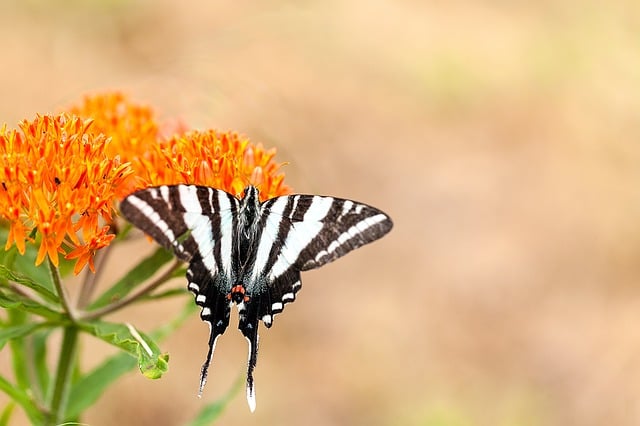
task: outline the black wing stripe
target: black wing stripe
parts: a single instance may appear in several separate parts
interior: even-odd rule
[[[120,209],[123,215],[133,224],[143,230],[161,244],[162,246],[175,252],[180,259],[188,262],[192,256],[192,252],[186,249],[178,239],[188,231],[187,226],[179,215],[165,215],[164,219],[158,212],[168,209],[166,203],[158,200],[158,191],[151,191],[149,192],[141,192],[131,195],[122,201],[120,205]]]
[[[387,220],[387,216],[381,213],[371,217],[365,218],[353,225],[332,241],[327,248],[317,253],[314,259],[314,263],[321,264],[325,264],[331,259],[338,258],[349,251],[361,246],[375,239],[379,238],[378,233],[373,231],[375,226]]]
[[[292,219],[287,236],[281,244],[280,251],[272,267],[268,272],[268,276],[271,281],[275,280],[289,269],[298,259],[300,254],[317,235],[319,234],[323,227],[322,221],[327,215],[334,204],[335,199],[331,197],[309,196],[300,196],[300,201],[308,201],[308,207],[302,216],[298,210],[291,213]],[[301,215],[301,220],[297,220]]]
[[[292,224],[289,218],[294,210],[300,196],[291,196],[289,197],[279,197],[272,203],[263,210],[263,217],[266,218],[266,226],[262,227],[263,233],[260,242],[258,253],[262,253],[263,257],[256,261],[253,271],[253,278],[264,275],[264,271],[270,270],[275,262],[281,250],[280,241],[284,241],[291,228]],[[268,255],[264,257],[267,249],[269,249]]]

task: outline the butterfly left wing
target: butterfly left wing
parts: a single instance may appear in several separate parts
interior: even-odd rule
[[[152,237],[164,247],[173,251],[179,259],[190,263],[187,271],[188,289],[194,293],[196,303],[202,307],[200,318],[209,323],[211,328],[209,342],[209,349],[206,360],[202,367],[199,391],[200,395],[206,382],[208,368],[214,351],[217,339],[226,329],[229,323],[230,309],[227,294],[235,278],[232,266],[233,237],[239,202],[235,197],[223,191],[206,187],[190,185],[175,185],[148,188],[131,194],[120,203],[120,211],[131,223]]]

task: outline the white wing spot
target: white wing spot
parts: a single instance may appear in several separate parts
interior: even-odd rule
[[[341,215],[345,215],[350,211],[354,204],[352,201],[348,200],[346,200],[343,205],[342,211]]]
[[[210,308],[204,306],[201,312],[201,316],[206,317],[211,315],[211,311]]]
[[[196,303],[204,303],[206,300],[206,296],[202,294],[200,294],[196,296]]]
[[[272,304],[272,310],[282,310],[283,308],[283,304],[280,302],[276,302]]]
[[[291,293],[286,293],[282,296],[282,300],[285,301],[294,300],[295,298],[294,294],[290,292]]]
[[[200,288],[196,283],[190,282],[188,285],[188,289],[194,292],[199,292]]]

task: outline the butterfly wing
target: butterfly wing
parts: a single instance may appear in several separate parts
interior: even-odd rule
[[[229,322],[230,308],[227,295],[235,278],[233,267],[233,238],[239,202],[235,197],[223,191],[201,186],[187,185],[173,185],[148,188],[131,194],[121,202],[120,209],[124,217],[137,227],[152,237],[164,247],[173,251],[179,259],[190,263],[187,271],[188,289],[194,293],[196,303],[202,307],[201,314],[202,320],[210,324],[209,351],[201,372],[199,392],[200,395],[206,382],[208,367],[214,352],[217,339],[226,329]]]
[[[267,327],[271,326],[274,314],[281,312],[286,304],[295,300],[295,295],[301,286],[300,271],[316,268],[332,261],[361,246],[380,238],[390,231],[393,225],[390,217],[376,208],[350,200],[328,197],[308,195],[292,195],[273,198],[262,204],[261,215],[264,221],[252,268],[243,272],[243,281],[250,282],[263,289],[263,297],[268,298],[260,303],[261,308],[258,314]]]

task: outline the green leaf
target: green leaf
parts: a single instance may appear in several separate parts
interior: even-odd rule
[[[152,337],[157,340],[162,340],[165,338],[178,328],[196,312],[200,307],[197,305],[190,299],[184,306],[182,310],[175,319],[164,325],[158,328],[151,333]]]
[[[13,401],[21,406],[33,424],[40,424],[44,421],[42,414],[24,390],[6,380],[4,377],[0,376],[0,390],[6,393]]]
[[[104,362],[73,385],[70,395],[66,415],[70,418],[79,416],[84,410],[93,405],[109,386],[123,375],[136,367],[136,360],[127,353],[119,353]]]
[[[144,298],[145,301],[154,300],[173,297],[176,296],[193,296],[184,288],[174,288],[161,292],[152,294],[145,297]],[[191,297],[191,302],[195,305]]]
[[[15,406],[15,404],[9,402],[0,415],[0,426],[7,426],[9,423],[10,418],[12,413]]]
[[[92,310],[103,307],[113,302],[121,299],[138,286],[153,276],[159,269],[163,265],[174,258],[172,254],[163,248],[159,248],[151,255],[143,260],[129,271],[117,282],[113,286],[107,290],[89,306],[89,310]]]
[[[14,293],[6,292],[0,292],[0,307],[8,309],[15,309],[20,311],[32,313],[46,318],[55,323],[61,323],[64,317],[61,313],[57,312],[33,299],[29,299]]]
[[[3,327],[0,331],[0,351],[9,340],[14,339],[20,338],[30,334],[41,328],[50,325],[46,323],[28,323],[19,325]]]
[[[49,389],[50,378],[50,372],[47,363],[47,340],[51,333],[51,329],[45,329],[34,333],[31,339],[32,343],[32,356],[35,373],[35,383],[39,388],[43,397],[43,400],[49,400],[47,393]]]
[[[11,270],[4,265],[0,265],[0,280],[5,280],[14,282],[25,286],[33,290],[46,299],[57,304],[59,302],[59,298],[56,293],[55,293],[50,290],[50,286],[45,286],[23,274]]]
[[[123,375],[137,366],[136,360],[128,353],[120,353],[113,356],[97,367],[78,381],[71,390],[67,412],[70,418],[80,415],[84,410],[93,405],[109,386]],[[197,309],[197,305],[190,300],[182,311],[175,319],[150,333],[153,339],[158,340],[162,340],[184,323]]]
[[[19,254],[15,246],[6,251],[0,250],[0,264],[5,266],[11,270],[19,273],[42,285],[53,292],[53,284],[49,273],[48,268],[41,266],[35,266],[35,261],[37,256],[38,248],[35,244],[26,244],[24,255]],[[8,228],[0,228],[0,241],[6,241],[8,236]]]
[[[162,353],[155,342],[148,336],[138,331],[131,324],[119,324],[97,321],[89,323],[79,323],[80,327],[87,332],[106,342],[118,347],[138,359],[138,366],[143,375],[149,378],[154,379],[160,378],[168,369],[168,354]]]
[[[207,426],[218,419],[230,402],[239,392],[244,382],[244,377],[242,374],[235,382],[226,394],[216,401],[207,405],[200,411],[196,417],[188,426]]]
[[[11,361],[13,373],[18,387],[25,389],[30,388],[28,370],[27,353],[25,340],[17,338],[9,340],[9,345],[11,353]],[[25,312],[14,309],[8,309],[7,312],[10,326],[22,326],[28,323],[29,315]]]

